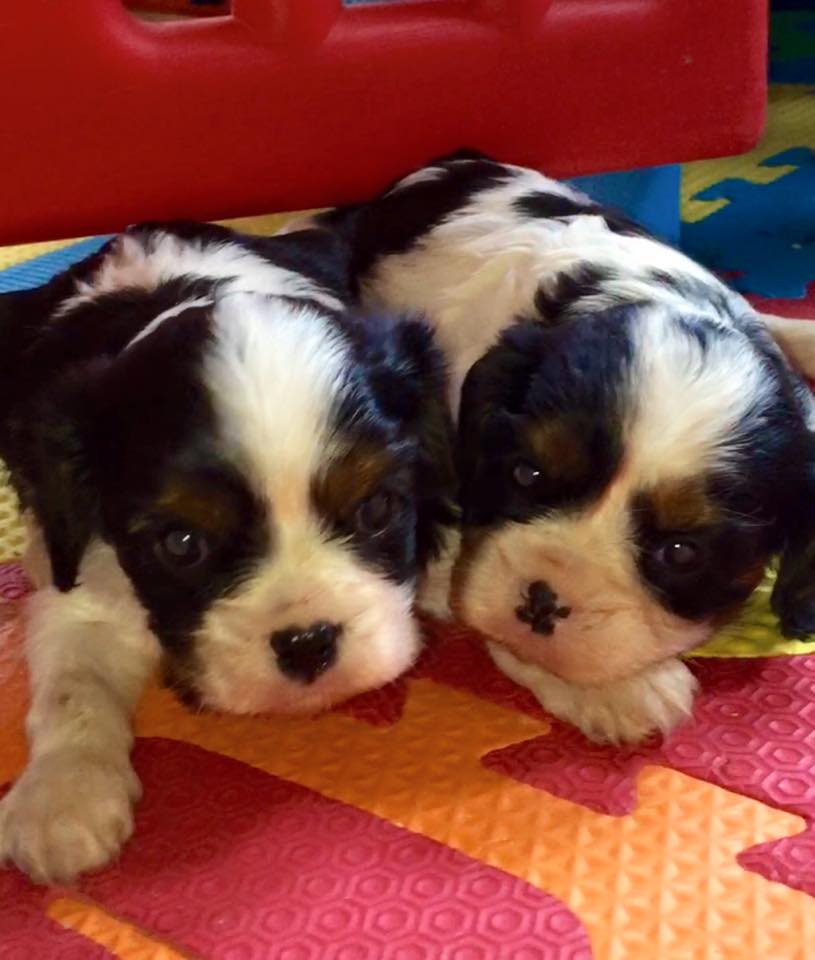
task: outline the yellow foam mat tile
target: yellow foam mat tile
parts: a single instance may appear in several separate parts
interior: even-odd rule
[[[192,955],[180,952],[139,931],[136,927],[109,914],[98,906],[66,897],[60,897],[49,904],[47,914],[53,920],[103,948],[118,960],[194,960]]]
[[[9,484],[8,470],[0,460],[0,561],[12,559],[22,554],[25,543],[25,536],[22,524],[20,520],[16,495]]]
[[[696,222],[712,214],[727,204],[727,200],[704,201],[693,199],[695,194],[725,179],[732,178],[744,179],[756,183],[770,183],[794,168],[790,167],[764,168],[760,166],[762,161],[793,146],[815,147],[815,89],[798,85],[771,85],[769,92],[769,101],[767,127],[759,145],[748,153],[736,156],[693,162],[683,165],[681,193],[683,221]]]
[[[695,657],[758,657],[815,653],[815,643],[787,639],[779,635],[777,621],[770,607],[770,596],[775,579],[775,570],[769,570],[763,582],[749,600],[739,618],[718,632],[708,643],[688,655]]]
[[[58,250],[75,243],[86,238],[77,238],[68,240],[50,241],[5,247],[0,247],[0,270],[7,268],[45,254]]]

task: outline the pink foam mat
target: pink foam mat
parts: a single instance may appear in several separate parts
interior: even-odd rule
[[[807,826],[803,833],[744,851],[738,859],[745,868],[815,896],[815,656],[761,659],[697,660],[692,665],[702,687],[692,718],[666,739],[633,749],[594,745],[573,728],[554,720],[551,733],[486,754],[481,760],[487,767],[544,791],[605,814],[621,816],[636,808],[636,777],[645,766],[664,766],[805,818]],[[431,678],[505,706],[543,717],[541,708],[532,696],[495,671],[483,649],[463,631],[450,634],[441,651],[424,667]]]
[[[407,678],[336,708],[339,717],[316,721],[305,739],[279,748],[300,761],[281,775],[298,779],[330,767],[333,773],[318,789],[346,799],[339,802],[233,758],[242,754],[237,731],[256,731],[264,752],[278,750],[275,724],[263,720],[220,737],[221,717],[207,720],[204,746],[220,745],[216,754],[187,741],[197,722],[185,722],[177,740],[139,739],[134,757],[146,794],[137,812],[137,835],[116,865],[83,881],[67,897],[98,906],[109,927],[131,922],[153,944],[167,944],[177,956],[237,960],[368,960],[476,960],[508,957],[523,960],[588,960],[601,916],[616,930],[628,906],[624,892],[643,856],[658,869],[663,853],[650,855],[648,844],[665,842],[666,870],[678,868],[671,845],[687,843],[688,830],[710,829],[709,848],[719,851],[709,882],[726,874],[728,896],[704,902],[710,928],[700,928],[687,960],[712,960],[699,943],[726,943],[741,926],[741,908],[726,920],[728,936],[717,942],[726,902],[750,903],[750,884],[772,881],[790,894],[815,895],[815,656],[696,661],[691,665],[701,682],[695,715],[668,739],[625,750],[598,746],[545,714],[532,695],[497,672],[477,639],[458,627],[429,623],[427,652]],[[330,786],[349,775],[341,757],[357,741],[373,756],[391,737],[397,751],[372,762],[391,766],[395,811],[403,777],[422,776],[416,758],[448,742],[475,794],[449,792],[450,846],[433,839],[433,816],[381,817],[348,804],[383,812],[365,792]],[[170,960],[166,954],[99,945],[59,924],[50,904],[64,893],[36,889],[14,870],[0,872],[0,960],[118,956],[128,960]],[[564,871],[591,871],[592,859],[616,848],[579,845],[579,833],[559,834],[551,818],[552,845],[536,848],[537,792],[541,806],[586,826],[598,837],[629,837],[611,857],[619,857],[620,885],[608,889],[608,903],[589,904],[567,884],[534,883],[543,849],[562,858]],[[486,789],[496,794],[483,828],[494,851],[519,799],[506,784],[531,786],[517,830],[530,841],[528,860],[521,849],[498,868],[481,861],[469,803]],[[20,601],[29,588],[18,566],[0,566],[0,640],[10,638],[4,670],[20,706]],[[789,914],[778,918],[786,953],[746,951],[732,960],[809,960],[815,949],[807,944],[808,896],[794,902],[779,895]],[[656,767],[694,779],[670,780],[678,806],[664,823],[670,843],[655,820],[638,820],[638,785],[663,810],[668,782],[646,785],[643,770]],[[686,911],[702,909],[676,878],[658,897],[667,904],[679,896]],[[722,860],[722,839],[742,815],[758,816],[758,828],[741,831]],[[677,960],[670,952],[648,953],[648,937],[641,932],[636,960]],[[675,936],[688,918],[667,908],[661,926]],[[639,833],[618,834],[603,825],[628,817]],[[732,794],[754,799],[779,825],[768,831],[766,818]],[[506,734],[484,740],[479,724],[503,723]],[[436,782],[423,795],[438,806],[448,794]],[[309,738],[339,736],[335,754]],[[624,960],[604,947],[594,960]],[[752,937],[763,922],[757,912],[748,922]],[[360,782],[368,783],[367,769],[351,763]],[[476,771],[486,768],[496,779],[480,782]],[[452,724],[455,732],[440,736],[439,723]],[[151,731],[175,737],[173,724]],[[419,701],[434,713],[417,716]],[[151,700],[155,710],[172,700]]]
[[[211,960],[404,960],[590,960],[587,936],[577,918],[560,902],[523,881],[374,816],[228,758],[174,740],[148,739],[139,741],[134,760],[146,790],[137,815],[137,842],[128,845],[119,863],[98,875],[86,877],[72,895],[104,906],[105,911],[133,923],[162,942]],[[88,960],[110,954],[43,917],[46,900],[55,895],[32,886],[17,871],[0,871],[0,956],[5,960]]]

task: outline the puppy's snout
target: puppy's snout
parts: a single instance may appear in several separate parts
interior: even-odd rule
[[[280,670],[290,678],[306,684],[312,683],[335,662],[337,655],[337,643],[343,628],[336,624],[322,621],[305,628],[295,626],[273,633],[270,639],[270,644],[276,655]]]
[[[571,612],[571,608],[560,604],[557,595],[545,581],[538,580],[530,583],[522,597],[522,603],[515,609],[516,617],[523,623],[528,624],[533,632],[544,635],[550,635],[554,632],[558,620],[567,618]]]

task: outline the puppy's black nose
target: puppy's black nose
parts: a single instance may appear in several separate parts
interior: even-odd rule
[[[291,627],[274,633],[269,640],[275,653],[280,670],[289,677],[308,685],[313,682],[335,662],[337,654],[337,643],[342,627],[325,621],[312,624],[309,628]]]
[[[559,604],[557,595],[545,581],[535,581],[529,584],[526,593],[522,594],[522,603],[515,609],[516,617],[523,623],[528,624],[533,632],[544,635],[551,635],[554,631],[558,620],[567,618],[571,612],[571,608]]]

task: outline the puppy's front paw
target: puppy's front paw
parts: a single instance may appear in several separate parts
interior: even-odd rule
[[[595,688],[580,687],[565,681],[536,666],[521,662],[503,647],[488,643],[489,652],[499,669],[516,682],[530,690],[549,713],[577,727],[591,740],[602,743],[639,743],[658,731],[666,735],[679,723],[690,715],[698,682],[686,665],[674,657],[655,664],[630,677]]]
[[[580,705],[583,712],[583,723],[578,725],[589,738],[600,742],[623,743],[637,743],[645,740],[655,733],[666,735],[691,714],[698,683],[686,665],[675,657],[653,665],[632,677],[611,684],[596,691],[590,689]]]
[[[43,756],[33,761],[0,804],[0,861],[12,861],[36,883],[68,882],[81,873],[100,867],[113,860],[133,830],[132,804],[139,798],[141,790],[137,777],[126,759],[119,763],[85,752],[70,750]]]

